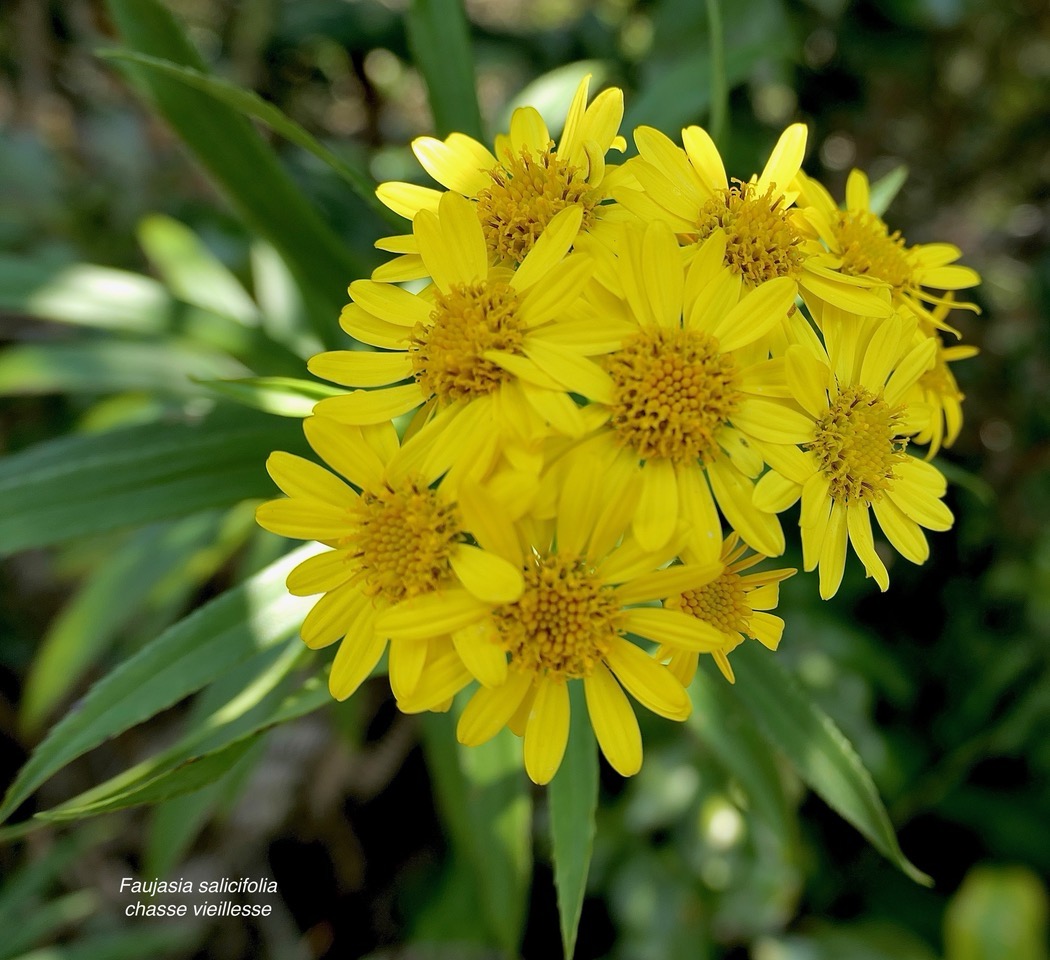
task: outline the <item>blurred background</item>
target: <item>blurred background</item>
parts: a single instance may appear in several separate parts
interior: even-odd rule
[[[1040,0],[754,0],[724,9],[730,101],[727,170],[746,180],[790,121],[805,120],[811,132],[806,167],[840,199],[852,165],[877,178],[904,164],[911,174],[885,218],[911,242],[952,241],[982,276],[980,317],[957,311],[954,322],[981,354],[953,367],[966,400],[963,434],[937,461],[949,478],[955,529],[931,537],[932,559],[921,569],[897,560],[889,593],[881,596],[853,559],[834,602],[819,602],[814,576],[798,575],[781,590],[786,632],[778,655],[851,740],[876,780],[907,856],[936,880],[932,890],[914,885],[781,767],[782,823],[749,808],[723,755],[691,730],[649,723],[644,771],[627,784],[604,768],[598,837],[576,955],[585,960],[1047,960],[1050,790],[1050,8]],[[101,1],[3,0],[0,20],[0,447],[9,454],[71,431],[89,433],[206,408],[214,400],[187,378],[239,377],[259,367],[223,333],[229,314],[255,309],[299,351],[264,372],[304,377],[295,359],[313,348],[288,271],[245,228],[165,126],[94,51],[119,42]],[[231,775],[192,798],[38,833],[0,847],[0,929],[19,934],[0,956],[112,958],[139,953],[75,951],[85,937],[117,939],[129,929],[118,880],[164,866],[172,877],[272,876],[280,885],[272,917],[163,933],[151,951],[180,958],[494,958],[477,924],[436,810],[416,722],[396,714],[379,679],[353,698],[276,729]],[[130,533],[17,552],[0,565],[0,781],[8,782],[50,725],[99,677],[169,623],[275,557],[284,546],[252,528],[250,504]],[[406,0],[168,0],[211,70],[268,98],[340,155],[363,162],[377,180],[422,179],[407,142],[434,129],[404,25]],[[669,133],[705,120],[710,91],[705,6],[695,0],[467,0],[481,109],[490,135],[501,129],[516,102],[532,102],[551,119],[584,73],[626,89],[625,133],[643,121]],[[314,157],[273,138],[273,147],[328,224],[365,267],[379,261],[371,242],[391,231]],[[183,705],[76,761],[40,793],[50,805],[168,744]],[[522,956],[557,957],[560,941],[541,802],[537,803],[536,855]],[[160,360],[142,366],[138,351],[175,314],[182,324]]]

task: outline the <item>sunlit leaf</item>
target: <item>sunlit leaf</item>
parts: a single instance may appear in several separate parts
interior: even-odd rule
[[[891,823],[873,782],[854,749],[829,717],[806,696],[797,683],[776,661],[775,656],[756,643],[744,643],[733,653],[733,665],[738,678],[733,691],[771,742],[782,751],[804,781],[837,812],[852,824],[884,855],[915,881],[927,885],[933,881],[910,863],[901,850]]]
[[[870,185],[870,210],[882,217],[907,180],[909,173],[907,165],[900,165]]]
[[[303,418],[309,416],[318,401],[327,397],[343,394],[345,390],[318,382],[279,377],[263,377],[232,380],[201,380],[200,385],[217,394],[258,410],[285,417]]]
[[[0,809],[0,820],[6,820],[38,787],[69,762],[113,736],[145,720],[216,679],[226,671],[255,654],[286,639],[301,622],[312,602],[288,595],[284,582],[290,569],[317,549],[307,546],[283,558],[239,587],[233,588],[186,617],[94,685],[76,707],[51,729],[11,785]]]

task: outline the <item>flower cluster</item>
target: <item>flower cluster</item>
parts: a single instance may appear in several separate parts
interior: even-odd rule
[[[385,182],[377,195],[412,227],[376,245],[395,255],[368,279],[354,282],[340,321],[354,348],[319,354],[308,365],[313,374],[352,389],[320,402],[304,425],[308,441],[328,468],[277,452],[267,466],[286,497],[261,505],[257,519],[267,530],[327,545],[288,577],[292,593],[320,596],[301,629],[313,649],[339,642],[329,679],[334,697],[349,697],[387,653],[390,686],[403,712],[446,711],[457,694],[471,688],[457,727],[463,744],[480,744],[506,726],[524,738],[524,767],[536,783],[548,782],[561,763],[569,730],[570,684],[580,680],[591,724],[608,763],[625,776],[641,768],[642,740],[630,698],[670,720],[684,720],[692,709],[687,689],[703,653],[732,681],[731,650],[749,638],[775,650],[785,624],[776,614],[779,583],[797,571],[761,566],[786,550],[780,515],[797,502],[804,567],[819,570],[819,595],[830,599],[839,587],[849,547],[884,591],[889,578],[873,532],[872,513],[892,549],[916,564],[929,555],[925,531],[950,527],[943,475],[927,459],[959,433],[961,396],[948,364],[975,351],[945,342],[954,293],[980,282],[949,243],[908,246],[872,209],[867,177],[852,171],[843,208],[801,169],[808,134],[800,123],[785,130],[760,174],[730,180],[714,143],[699,126],[683,129],[681,146],[649,126],[633,131],[638,156],[619,164],[623,92],[608,88],[589,103],[586,79],[577,90],[557,143],[535,108],[519,108],[493,150],[462,134],[415,140],[414,155],[442,189]]]

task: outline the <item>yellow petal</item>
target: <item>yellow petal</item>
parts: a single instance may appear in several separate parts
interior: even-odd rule
[[[883,532],[895,549],[906,559],[917,564],[923,564],[929,557],[929,547],[924,534],[918,523],[906,516],[890,498],[884,497],[872,503],[872,507]]]
[[[778,277],[763,283],[742,298],[740,302],[716,324],[712,334],[719,339],[721,352],[728,352],[755,342],[786,317],[794,302],[797,291],[796,283],[788,277]]]
[[[827,528],[820,551],[819,566],[819,587],[821,599],[828,600],[836,594],[840,585],[844,570],[847,541],[846,509],[844,505],[836,502],[832,506]]]
[[[468,591],[481,601],[496,604],[514,602],[521,596],[524,586],[521,570],[496,554],[467,544],[460,544],[451,557],[451,564],[460,581]]]
[[[351,518],[348,510],[314,500],[290,499],[271,500],[256,508],[256,521],[265,529],[280,535],[296,539],[326,541],[352,535],[358,532],[358,525]]]
[[[778,556],[784,552],[785,544],[783,531],[775,515],[764,513],[756,508],[753,503],[754,484],[730,463],[720,460],[711,464],[707,472],[713,493],[722,512],[733,529],[737,531],[749,546],[768,557]]]
[[[397,700],[409,699],[417,689],[427,657],[429,640],[425,638],[408,640],[399,638],[390,642],[389,657],[389,680],[392,692]]]
[[[698,465],[686,465],[676,469],[678,484],[679,508],[682,518],[690,525],[689,542],[691,548],[704,562],[718,559],[722,541],[721,524],[704,471]]]
[[[518,305],[518,314],[527,326],[535,328],[566,312],[574,305],[594,271],[595,265],[593,258],[585,254],[573,254],[546,272],[542,283],[535,283],[525,294]]]
[[[420,137],[412,142],[412,150],[423,167],[433,178],[444,186],[467,196],[472,196],[492,183],[487,172],[497,166],[496,158],[481,144],[466,135],[454,132],[443,142],[431,137]]]
[[[623,776],[631,776],[639,771],[642,761],[642,742],[639,726],[629,701],[613,676],[603,664],[598,663],[590,675],[583,680],[588,712],[595,735],[601,750],[612,767]]]
[[[353,694],[372,672],[381,657],[386,646],[386,641],[374,632],[374,610],[369,603],[362,608],[357,617],[350,626],[336,653],[329,676],[329,690],[335,699],[344,700]]]
[[[514,109],[510,123],[510,142],[513,153],[517,156],[525,149],[532,155],[540,154],[547,148],[551,141],[548,129],[542,117],[534,107],[526,106]]]
[[[570,707],[568,691],[565,682],[544,679],[539,684],[526,727],[524,749],[524,758],[526,770],[530,778],[537,784],[546,784],[551,780],[560,765],[567,743],[570,718]]]
[[[720,562],[694,564],[679,564],[649,573],[636,578],[618,588],[617,595],[623,606],[655,600],[662,600],[682,593],[689,590],[695,590],[717,579],[724,569],[724,565]]]
[[[436,211],[443,191],[403,182],[386,182],[377,187],[376,194],[381,202],[396,213],[411,220],[422,210]]]
[[[458,653],[454,649],[427,662],[414,692],[411,697],[398,702],[399,709],[405,713],[417,713],[438,709],[444,706],[447,701],[471,682],[472,676],[464,665]]]
[[[508,673],[504,684],[495,688],[482,687],[476,691],[464,709],[457,726],[457,740],[468,746],[476,746],[489,740],[508,724],[532,686],[532,676],[522,671],[515,670]]]
[[[804,124],[796,123],[789,126],[781,135],[757,181],[756,189],[758,195],[762,196],[770,185],[774,185],[776,194],[787,191],[799,170],[804,159],[808,131]]]
[[[266,461],[267,471],[278,486],[290,497],[316,501],[335,507],[345,516],[345,510],[356,502],[357,496],[352,489],[327,470],[317,464],[298,456],[281,451],[274,451]]]
[[[506,653],[499,643],[500,639],[492,620],[486,619],[452,633],[453,644],[471,673],[485,687],[497,688],[503,686],[507,680],[508,674]]]
[[[387,322],[411,328],[418,323],[428,323],[434,308],[433,304],[420,296],[413,294],[394,284],[375,282],[371,280],[357,280],[350,284],[348,291],[355,303],[374,316]]]
[[[427,399],[418,383],[413,383],[370,390],[356,390],[346,395],[326,398],[319,402],[314,409],[317,415],[331,418],[341,423],[353,425],[366,425],[382,423],[408,413]]]
[[[846,193],[846,205],[848,210],[853,212],[870,210],[870,196],[869,181],[867,175],[861,170],[853,168],[847,178]]]
[[[354,302],[343,307],[339,319],[339,324],[344,331],[361,342],[386,349],[397,350],[404,350],[408,348],[408,338],[410,331],[405,327],[381,320],[371,314]]]
[[[732,415],[733,425],[747,434],[770,443],[781,444],[801,444],[812,440],[814,435],[814,423],[810,416],[782,402],[757,398],[748,398],[741,403]]]
[[[613,400],[613,381],[605,371],[594,362],[569,349],[546,342],[537,336],[528,338],[525,345],[525,352],[539,367],[560,383],[563,389],[580,394],[593,401],[608,404]]]
[[[317,601],[304,619],[300,632],[303,641],[310,649],[321,649],[341,638],[364,617],[366,610],[372,610],[371,600],[362,593],[359,584],[349,583],[327,593]]]
[[[303,428],[308,442],[321,458],[358,487],[364,490],[377,491],[384,483],[384,463],[364,438],[361,428],[342,424],[322,416],[312,416],[303,421]]]
[[[780,643],[784,628],[784,619],[764,612],[754,612],[749,619],[749,631],[751,635],[769,649],[775,651]]]
[[[665,667],[636,645],[621,637],[616,637],[610,645],[605,658],[612,671],[632,696],[644,706],[658,714],[673,720],[685,720],[691,712],[692,705],[687,693],[678,681]]]
[[[709,652],[726,644],[724,635],[708,623],[678,611],[664,608],[642,607],[627,610],[624,615],[625,629],[640,636],[678,648],[700,652]]]
[[[682,130],[682,142],[687,155],[696,173],[710,194],[729,187],[723,162],[717,149],[709,134],[704,129],[697,126],[690,126]]]
[[[641,499],[634,518],[633,531],[643,549],[658,552],[671,538],[678,524],[678,488],[674,466],[671,461],[662,459],[648,460],[641,472],[642,484]]]
[[[421,639],[447,634],[467,626],[483,618],[491,608],[464,589],[447,589],[406,600],[381,613],[377,619],[377,630],[385,636],[392,638]]]
[[[308,370],[316,376],[343,385],[361,387],[386,386],[405,379],[413,374],[412,358],[406,353],[380,353],[369,351],[340,350],[322,353],[311,357],[307,363]]]
[[[575,205],[561,211],[551,219],[511,278],[511,284],[518,292],[524,292],[540,280],[565,257],[577,236],[582,222],[583,210],[581,206]]]
[[[754,489],[753,502],[758,509],[772,513],[780,513],[792,506],[800,498],[803,486],[774,471],[769,471],[759,480]]]
[[[850,541],[857,555],[865,567],[867,574],[875,579],[881,590],[885,592],[889,585],[889,575],[875,548],[870,519],[870,509],[866,503],[854,501],[847,505],[847,527]]]
[[[332,591],[346,582],[354,574],[355,569],[350,562],[350,551],[345,550],[329,550],[308,558],[293,569],[287,577],[286,585],[290,593],[297,596],[305,596]]]

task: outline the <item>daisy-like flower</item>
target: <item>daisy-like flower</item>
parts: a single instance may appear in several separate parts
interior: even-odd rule
[[[934,457],[942,447],[950,447],[958,437],[963,422],[962,405],[964,397],[948,364],[975,356],[980,352],[976,346],[962,344],[945,346],[941,336],[935,332],[932,336],[937,346],[933,366],[921,375],[915,386],[911,399],[927,406],[932,410],[928,425],[919,431],[914,438],[916,443],[929,445],[927,459]]]
[[[719,230],[726,235],[724,263],[741,278],[745,291],[777,277],[795,280],[807,302],[828,302],[864,316],[886,316],[890,312],[884,297],[874,290],[884,284],[874,278],[841,275],[834,257],[823,248],[811,226],[793,204],[797,195],[792,186],[805,154],[807,128],[795,123],[783,131],[762,172],[748,181],[728,180],[720,154],[707,132],[695,125],[682,130],[683,150],[657,129],[641,125],[633,134],[640,155],[623,166],[641,186],[640,192],[627,180],[613,192],[616,200],[646,222],[657,219],[669,224],[683,245],[692,248]]]
[[[605,158],[610,148],[623,152],[627,143],[618,132],[623,113],[623,92],[617,88],[606,89],[587,106],[589,75],[581,81],[570,106],[560,141],[556,146],[541,115],[531,106],[517,108],[512,115],[509,134],[496,137],[495,154],[471,137],[455,132],[443,141],[430,137],[417,138],[411,146],[422,167],[442,186],[468,199],[483,231],[489,262],[513,266],[523,261],[553,217],[569,207],[581,212],[577,227],[585,233],[600,233],[610,209],[607,203],[617,167],[606,165]],[[372,274],[378,280],[406,280],[428,275],[428,266],[414,236],[397,236],[378,241],[377,247],[400,255]],[[413,220],[421,210],[436,211],[443,191],[400,182],[385,182],[376,189],[379,199],[396,213]]]
[[[961,255],[959,248],[946,242],[907,246],[899,231],[891,232],[882,218],[872,210],[868,177],[861,171],[853,168],[847,180],[845,210],[839,209],[828,191],[819,182],[800,173],[797,181],[805,207],[801,210],[838,262],[841,274],[847,277],[876,280],[888,286],[894,307],[905,307],[927,323],[941,329],[952,330],[945,322],[945,314],[930,310],[928,305],[947,304],[977,311],[975,304],[961,303],[931,293],[928,288],[951,291],[969,288],[981,283],[979,275],[973,269],[954,263]]]
[[[353,428],[316,415],[304,421],[306,437],[319,456],[349,483],[318,464],[288,453],[274,452],[267,461],[268,472],[287,497],[260,504],[256,514],[259,525],[282,536],[322,542],[332,549],[307,559],[290,573],[286,585],[294,596],[322,594],[301,625],[302,640],[313,650],[341,641],[328,678],[332,695],[341,700],[351,695],[376,665],[387,646],[387,635],[376,630],[376,617],[391,606],[453,588],[483,603],[510,602],[520,597],[524,584],[521,572],[499,556],[473,544],[457,504],[435,483],[436,476],[419,472],[411,443],[401,447],[392,424]],[[412,639],[399,638],[390,643],[389,676],[396,697],[425,694],[431,681],[422,669],[432,645],[442,650],[449,643],[440,630],[422,622]]]
[[[768,361],[763,336],[782,321],[795,300],[795,282],[786,277],[775,278],[740,296],[740,278],[723,267],[725,235],[720,231],[708,239],[686,267],[671,229],[657,219],[643,231],[624,229],[617,272],[624,288],[624,300],[610,299],[605,310],[632,324],[634,331],[618,349],[592,362],[552,348],[534,355],[538,365],[567,388],[593,401],[587,409],[607,423],[568,455],[589,461],[599,496],[606,478],[623,469],[639,474],[644,492],[633,521],[633,534],[646,549],[658,550],[671,539],[681,517],[693,527],[689,543],[698,554],[713,561],[720,554],[721,528],[715,505],[749,545],[769,557],[784,551],[784,536],[776,517],[755,508],[752,501],[753,484],[764,464],[752,441],[784,442],[807,422],[800,413],[775,397],[782,389],[782,361]]]
[[[590,256],[576,253],[566,256],[582,215],[576,207],[557,215],[516,271],[490,265],[481,226],[469,202],[451,192],[441,198],[438,215],[424,210],[416,216],[415,233],[433,285],[419,295],[392,284],[363,280],[349,286],[355,302],[345,307],[339,322],[348,333],[382,351],[336,351],[317,355],[307,364],[314,374],[344,385],[370,387],[320,401],[315,411],[347,424],[359,425],[382,422],[424,407],[421,419],[434,415],[453,460],[475,439],[494,429],[501,435],[532,437],[548,425],[569,435],[580,434],[586,425],[572,399],[529,356],[549,343],[560,343],[575,356],[608,350],[617,342],[613,323],[575,305],[594,268]]]
[[[401,709],[412,712],[432,709],[476,678],[481,684],[463,710],[456,733],[467,746],[487,741],[506,725],[524,738],[524,763],[531,780],[541,784],[550,781],[562,761],[569,730],[569,684],[582,681],[591,723],[600,748],[613,767],[625,777],[638,772],[643,756],[638,723],[624,689],[647,708],[671,720],[684,720],[692,709],[684,687],[665,666],[628,638],[629,634],[688,650],[713,651],[726,639],[709,625],[680,612],[644,604],[711,580],[713,565],[678,565],[661,569],[679,548],[676,542],[657,554],[643,550],[632,538],[622,539],[638,494],[638,483],[629,472],[619,475],[610,500],[594,497],[586,464],[576,464],[561,488],[556,521],[525,520],[514,527],[504,514],[484,502],[482,490],[461,490],[461,502],[482,544],[522,571],[526,589],[515,602],[484,604],[462,589],[403,602],[380,617],[380,628],[397,640],[419,636],[423,619],[451,633],[458,658],[436,656],[426,670],[443,679],[424,695],[418,692],[400,703]]]
[[[720,563],[715,566],[710,581],[664,599],[664,607],[685,613],[707,623],[723,634],[724,645],[711,653],[721,672],[731,684],[736,680],[727,655],[748,638],[755,639],[771,650],[777,650],[784,628],[784,619],[769,612],[777,607],[779,600],[779,583],[797,573],[793,567],[746,573],[765,558],[760,554],[746,555],[747,549],[734,531],[723,542]],[[683,650],[666,643],[657,652],[656,659],[668,661],[669,668],[685,687],[690,684],[697,669],[700,654],[694,650]],[[682,556],[687,562],[690,558],[687,550]]]
[[[883,322],[851,325],[862,335],[843,340],[837,350],[829,343],[829,356],[822,361],[808,346],[792,345],[785,354],[786,379],[793,397],[809,419],[809,425],[793,439],[799,446],[762,445],[763,455],[772,468],[755,487],[755,505],[771,512],[781,512],[801,497],[801,534],[805,570],[819,569],[820,596],[827,600],[837,592],[844,569],[847,541],[884,592],[889,584],[888,573],[874,546],[871,512],[891,544],[904,558],[921,565],[930,553],[923,529],[947,530],[954,517],[942,500],[947,482],[935,467],[907,453],[908,438],[927,426],[930,410],[904,401],[934,361],[936,344],[932,338],[914,339],[915,322],[896,315]]]

